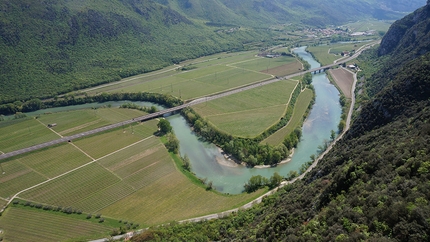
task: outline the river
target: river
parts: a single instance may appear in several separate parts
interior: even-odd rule
[[[329,140],[331,134],[331,130],[337,130],[337,126],[340,120],[341,110],[339,102],[339,92],[329,81],[325,73],[313,75],[312,83],[315,88],[316,96],[315,103],[303,125],[302,137],[294,153],[290,162],[271,168],[258,169],[256,168],[247,168],[225,159],[218,148],[214,145],[209,143],[203,142],[193,133],[183,117],[178,114],[166,117],[170,122],[177,137],[180,142],[180,153],[183,157],[186,154],[190,159],[192,170],[198,177],[212,181],[213,187],[220,192],[232,194],[240,194],[244,189],[244,184],[254,175],[260,175],[269,178],[276,172],[287,177],[290,171],[298,171],[303,164],[309,161],[312,154],[317,154],[318,146],[322,145],[325,140]],[[97,108],[103,106],[109,106],[116,107],[129,101],[95,103],[55,108],[40,110],[25,114],[32,116],[48,112],[56,112],[89,108]],[[305,47],[294,49],[294,52],[308,62],[312,68],[320,67],[319,63],[315,61],[311,55],[305,51]],[[156,106],[160,111],[163,107],[146,102],[133,102],[142,106]],[[12,119],[13,115],[5,118]]]
[[[323,145],[326,140],[330,140],[331,130],[337,130],[337,126],[340,120],[341,112],[341,107],[339,103],[339,93],[335,86],[330,83],[325,73],[313,75],[312,83],[315,88],[316,96],[315,103],[303,125],[302,137],[298,145],[290,162],[271,168],[260,169],[254,168],[248,168],[239,165],[234,167],[229,166],[225,164],[235,164],[230,161],[226,161],[224,157],[215,145],[200,141],[197,136],[193,133],[183,117],[179,115],[174,115],[167,117],[171,124],[176,135],[180,142],[180,153],[182,156],[186,154],[190,159],[192,170],[198,178],[205,178],[208,182],[212,181],[213,187],[217,190],[224,193],[235,194],[241,193],[244,189],[244,184],[254,175],[261,175],[268,178],[276,171],[283,176],[287,176],[290,171],[298,171],[303,164],[309,161],[312,154],[317,154],[318,146]],[[306,47],[301,47],[293,51],[308,62],[313,69],[321,66],[309,53],[305,51]]]

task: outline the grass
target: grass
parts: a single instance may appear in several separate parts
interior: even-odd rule
[[[24,148],[45,142],[55,139],[59,137],[45,126],[37,121],[36,119],[30,118],[26,118],[26,119],[6,121],[2,122],[0,126],[0,150],[5,153]]]
[[[313,97],[313,91],[307,89],[301,93],[298,98],[294,110],[293,115],[287,125],[262,141],[261,143],[266,143],[272,145],[278,145],[283,142],[284,139],[300,125],[301,122]]]
[[[4,231],[3,240],[12,242],[15,241],[41,241],[64,241],[73,238],[75,242],[81,238],[94,238],[105,237],[110,232],[112,228],[107,226],[102,223],[96,223],[59,213],[40,211],[33,209],[27,209],[11,207],[4,212],[0,220],[0,228]]]
[[[193,109],[200,115],[220,129],[238,136],[248,137],[252,137],[262,132],[282,117],[284,113],[291,94],[298,82],[289,80],[275,83],[239,93],[194,106]]]

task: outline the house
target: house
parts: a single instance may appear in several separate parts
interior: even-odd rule
[[[356,69],[356,66],[354,65],[348,65],[347,68],[354,70]]]
[[[50,124],[46,125],[49,127],[47,128],[52,128],[57,126],[57,124],[55,123]]]

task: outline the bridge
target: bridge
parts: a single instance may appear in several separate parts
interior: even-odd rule
[[[375,44],[376,43],[370,43],[361,48],[353,55],[336,63],[300,72],[285,76],[262,81],[245,86],[236,88],[212,95],[199,98],[178,106],[153,113],[118,123],[109,125],[73,135],[64,137],[29,147],[6,153],[0,155],[0,160],[23,154],[65,142],[71,142],[76,139],[124,126],[134,123],[152,119],[163,115],[169,113],[181,110],[188,107],[212,100],[255,88],[282,80],[289,79],[309,73],[315,73],[323,71],[356,58],[366,49]]]

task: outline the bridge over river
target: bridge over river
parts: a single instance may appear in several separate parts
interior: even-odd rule
[[[95,134],[105,131],[128,125],[134,122],[139,122],[159,117],[165,114],[181,110],[181,109],[219,98],[223,97],[269,84],[282,80],[288,79],[306,74],[307,73],[315,73],[323,71],[356,58],[366,49],[375,44],[376,43],[369,43],[358,50],[354,55],[332,64],[300,72],[285,76],[262,81],[248,85],[236,88],[209,96],[199,98],[178,106],[136,118],[110,125],[98,128],[92,130],[69,136],[64,137],[50,141],[14,151],[6,153],[0,155],[0,160],[37,150],[65,142],[71,142],[76,139]]]

